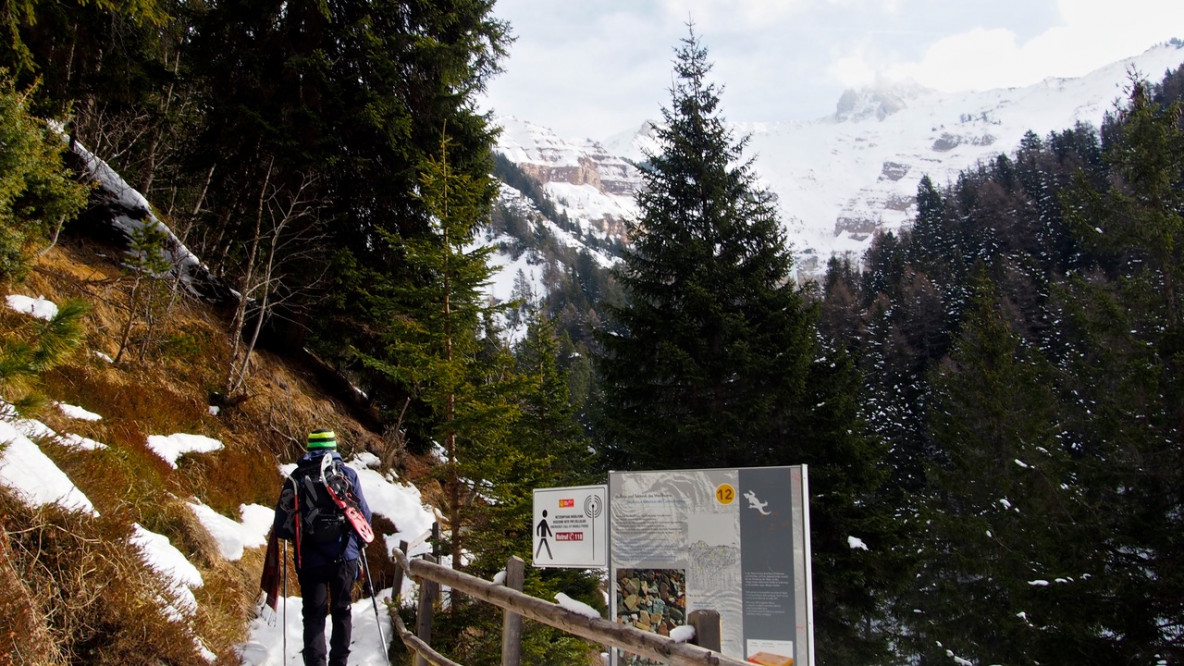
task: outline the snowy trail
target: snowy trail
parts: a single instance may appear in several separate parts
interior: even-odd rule
[[[274,618],[257,618],[250,623],[248,640],[239,648],[244,666],[299,666],[303,663],[301,653],[302,645],[302,597],[292,596],[280,599],[279,608]],[[353,603],[353,629],[351,639],[351,651],[348,661],[349,666],[386,666],[390,663],[384,655],[373,605],[369,596]],[[393,633],[385,601],[391,597],[391,587],[378,592],[378,617],[382,623],[382,634],[386,639],[388,650]],[[284,644],[285,634],[287,639],[286,658]],[[326,638],[328,642],[329,629],[327,621]],[[285,605],[287,619],[284,623]]]

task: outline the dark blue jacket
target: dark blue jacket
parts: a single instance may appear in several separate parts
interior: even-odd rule
[[[320,545],[308,543],[301,544],[299,569],[319,567],[358,559],[364,546],[361,539],[355,531],[349,530],[335,542]],[[285,481],[275,512],[273,531],[280,539],[295,540],[296,517],[294,509],[293,484],[288,477]],[[352,486],[354,497],[357,501],[360,509],[368,522],[372,522],[372,512],[365,499],[356,471],[347,465],[341,464],[342,471]],[[323,455],[331,455],[341,462],[341,457],[335,450],[310,450],[297,461],[298,466],[304,466],[315,460],[318,466]]]

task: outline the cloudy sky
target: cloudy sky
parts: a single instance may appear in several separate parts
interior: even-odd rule
[[[1050,76],[1073,77],[1143,51],[1174,36],[1184,39],[1184,3],[1179,0],[826,0],[497,0],[494,14],[510,22],[515,41],[501,73],[490,84],[483,108],[550,127],[563,137],[603,139],[638,127],[646,119],[657,118],[669,99],[673,53],[691,20],[714,65],[712,81],[725,87],[722,98],[725,118],[735,121],[811,120],[831,113],[843,89],[905,78],[942,91],[1030,85]],[[1143,73],[1158,78],[1163,72]]]

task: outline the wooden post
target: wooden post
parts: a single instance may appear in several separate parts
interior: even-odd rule
[[[503,614],[502,666],[521,666],[521,642],[523,621],[522,616],[508,609],[504,609]],[[507,560],[505,584],[507,588],[522,592],[524,584],[524,561],[516,556],[512,556]]]
[[[434,609],[434,603],[439,593],[439,584],[431,580],[424,580],[420,587],[420,595],[416,626],[416,635],[428,646],[431,642],[431,627]],[[417,654],[415,666],[429,666],[429,661],[422,655]],[[423,559],[435,565],[435,558],[425,555]]]
[[[395,611],[400,607],[401,595],[404,577],[406,574],[396,558],[396,564],[393,582],[392,583],[392,600],[394,601]],[[406,556],[408,548],[408,541],[402,540],[399,544],[399,550]]]
[[[713,650],[717,652],[721,650],[722,636],[719,611],[711,610],[695,610],[688,615],[688,624],[694,627],[695,635],[693,643],[706,649]]]

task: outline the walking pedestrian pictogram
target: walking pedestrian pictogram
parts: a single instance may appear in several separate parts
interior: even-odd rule
[[[553,536],[546,519],[548,514],[546,510],[542,510],[543,519],[540,520],[536,528],[536,534],[540,537],[541,541],[539,546],[535,554],[535,559],[538,559],[540,553],[543,547],[546,547],[549,559],[554,559],[551,549],[546,538]]]

